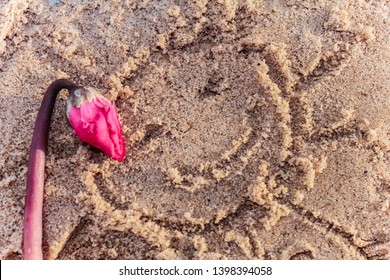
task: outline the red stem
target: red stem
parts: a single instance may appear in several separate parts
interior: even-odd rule
[[[53,82],[46,91],[39,110],[35,124],[34,131],[30,148],[25,202],[24,223],[23,248],[23,259],[43,259],[42,248],[42,220],[43,194],[45,171],[45,157],[47,148],[50,123],[53,110],[57,95],[63,89],[70,91],[75,91],[79,86],[68,80],[64,79],[60,79]]]

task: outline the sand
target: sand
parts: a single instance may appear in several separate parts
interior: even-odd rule
[[[8,0],[0,3],[0,259],[21,259],[22,225],[28,154],[34,122],[45,89],[55,79],[68,78],[77,83],[99,88],[108,99],[116,101],[126,140],[128,155],[123,163],[119,163],[77,139],[67,121],[65,113],[67,93],[62,93],[57,101],[52,123],[47,157],[44,205],[44,255],[46,259],[390,259],[390,5],[388,1],[255,0],[131,1],[30,1]]]

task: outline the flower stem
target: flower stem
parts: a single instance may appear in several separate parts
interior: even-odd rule
[[[35,124],[34,131],[30,148],[27,181],[27,185],[25,201],[24,222],[23,247],[23,259],[43,259],[42,248],[42,220],[43,198],[43,194],[45,171],[45,157],[47,148],[49,131],[51,118],[57,96],[62,89],[66,89],[71,92],[80,87],[67,79],[59,79],[50,84],[44,95],[37,117]]]

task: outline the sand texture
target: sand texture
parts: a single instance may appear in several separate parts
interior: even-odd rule
[[[44,256],[48,259],[390,259],[390,2],[385,0],[322,1],[318,0],[242,0],[46,1],[1,0],[0,8],[0,259],[21,259],[22,225],[28,154],[34,122],[46,87],[55,79],[68,78],[77,83],[97,87],[111,100],[115,100],[123,127],[128,155],[123,163],[119,163],[77,139],[66,119],[66,92],[60,94],[53,117],[47,157],[44,208]]]

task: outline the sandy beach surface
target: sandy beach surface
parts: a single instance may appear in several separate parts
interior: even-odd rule
[[[116,162],[78,139],[66,119],[66,91],[59,95],[52,121],[47,157],[44,205],[44,258],[49,259],[390,259],[390,2],[385,0],[359,0],[339,1],[317,0],[202,0],[86,1],[0,0],[0,259],[20,259],[22,251],[23,213],[29,147],[36,115],[46,88],[54,79],[67,78],[79,84],[94,86],[117,105],[127,147],[127,157],[123,163]]]

